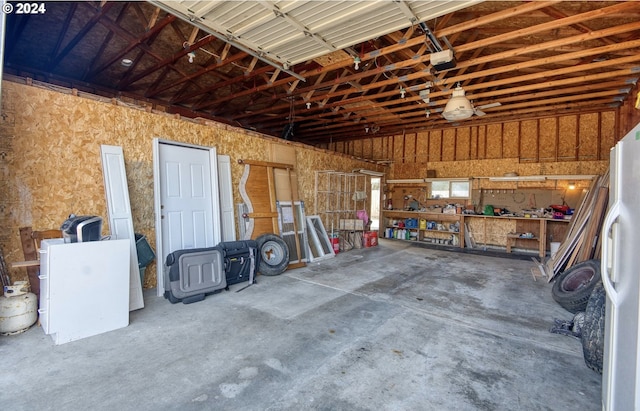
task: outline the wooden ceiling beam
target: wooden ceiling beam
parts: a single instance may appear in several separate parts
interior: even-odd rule
[[[112,31],[109,31],[105,37],[97,51],[92,59],[90,64],[86,66],[81,77],[83,81],[87,81],[87,76],[96,66],[101,59],[106,49],[110,43],[113,38],[114,34]],[[116,18],[116,23],[120,24],[127,14],[127,7],[122,7]],[[132,65],[128,71],[132,71],[135,67]]]
[[[467,61],[458,63],[456,69],[462,68],[497,60],[515,54],[528,53],[543,50],[547,47],[554,47],[559,45],[577,43],[589,39],[635,30],[640,23],[630,23],[625,25],[597,31],[586,35],[585,34],[574,36],[569,39],[560,39],[528,47],[523,51],[510,51]],[[419,57],[417,61],[413,59],[396,63],[393,67],[387,66],[376,69],[377,72],[388,71],[392,68],[400,68],[426,61],[428,56],[422,56],[422,61]],[[499,40],[491,38],[473,42],[456,49],[464,51],[471,50],[480,45],[485,47]],[[445,83],[452,84],[460,81],[464,81],[478,76],[474,73],[466,75],[457,76]],[[553,59],[547,61],[539,59],[528,62],[523,62],[521,68],[538,65],[545,63],[551,63]],[[299,89],[298,92],[304,92],[310,88],[325,87],[336,82],[333,80],[319,85],[315,84],[310,87]],[[517,65],[509,65],[507,69],[501,67],[494,69],[496,73],[501,72],[506,72],[519,69]],[[374,72],[374,70],[370,70],[365,73],[349,76],[346,81],[356,80]],[[536,26],[523,30],[516,30],[521,36],[531,32],[542,31]],[[599,48],[600,52],[606,53],[616,49],[621,50],[616,44]],[[582,19],[594,18],[594,14],[599,16],[603,13],[587,12],[580,15]],[[409,78],[413,79],[431,75],[430,72],[421,71]],[[582,56],[593,51],[589,50],[574,54],[573,56]],[[558,27],[568,22],[565,21],[561,24],[556,22],[550,27]],[[555,57],[555,61],[561,61],[565,55]],[[483,76],[493,75],[491,72],[483,71]],[[617,11],[621,5],[613,6]],[[365,90],[372,85],[362,86]],[[551,25],[545,22],[545,28]],[[575,21],[574,16],[568,21]],[[392,82],[397,82],[397,80],[386,80]]]
[[[569,17],[568,15],[554,7],[547,7],[542,9],[543,12],[556,19],[561,19]],[[593,31],[592,29],[582,22],[580,22],[570,25],[570,27],[574,28],[576,31],[584,33],[589,33]],[[617,41],[607,38],[598,39],[605,44],[612,44]]]
[[[210,43],[216,39],[212,36],[206,36],[197,42],[191,45],[186,48],[182,47],[175,53],[171,57],[163,59],[153,66],[120,83],[118,87],[121,89],[129,87],[132,84],[150,75],[156,71],[161,69],[168,65],[174,64],[178,59],[186,55],[190,52]],[[182,81],[188,81],[188,79]]]
[[[403,121],[401,125],[394,123],[377,124],[381,128],[380,132],[376,133],[378,137],[397,135],[408,132],[416,132],[453,127],[467,127],[506,121],[488,114],[482,117],[474,116],[468,119],[455,122],[450,122],[442,118],[437,119],[432,116],[428,119],[423,115],[419,118]],[[608,99],[589,102],[580,102],[528,108],[510,111],[507,117],[513,121],[521,121],[529,118],[556,117],[560,111],[562,115],[581,114],[590,111],[612,110]],[[319,127],[314,130],[300,130],[297,134],[305,136],[301,141],[310,144],[326,141],[329,133],[333,141],[342,141],[355,140],[361,138],[363,122],[343,126],[337,131],[328,127]]]
[[[48,66],[50,71],[54,70],[62,60],[63,58],[67,56],[84,37],[93,29],[95,25],[112,7],[114,3],[107,3],[97,11],[97,12],[76,34],[67,44],[64,49],[53,58],[51,60]]]
[[[498,23],[506,19],[515,17],[516,16],[530,13],[541,8],[549,7],[561,2],[559,1],[532,1],[507,9],[484,16],[466,20],[465,22],[455,25],[438,29],[437,28],[434,34],[438,37],[446,37],[455,33],[459,33],[471,30],[476,28],[494,23]]]
[[[108,19],[99,19],[96,21],[102,24],[117,35],[127,40],[129,43],[125,48],[121,50],[100,66],[92,71],[87,77],[92,78],[113,64],[120,61],[127,53],[137,47],[142,47],[147,53],[151,55],[157,60],[161,60],[163,59],[144,45],[146,41],[158,35],[162,29],[176,19],[176,17],[172,15],[167,15],[150,30],[137,38],[130,33],[123,29],[118,25]]]

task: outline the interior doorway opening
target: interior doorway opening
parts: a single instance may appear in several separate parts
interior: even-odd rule
[[[371,193],[370,197],[371,223],[370,229],[373,231],[378,231],[380,224],[379,225],[380,217],[380,190],[381,178],[375,177],[371,177]]]

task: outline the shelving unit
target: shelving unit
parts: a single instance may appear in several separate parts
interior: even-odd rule
[[[462,214],[454,214],[418,212],[395,210],[388,210],[383,212],[383,216],[385,221],[385,234],[390,232],[386,230],[392,230],[391,232],[396,233],[400,230],[404,233],[408,232],[408,239],[406,234],[399,237],[394,235],[392,238],[398,238],[403,240],[418,241],[434,244],[447,245],[452,245],[464,248],[464,226]],[[398,224],[393,222],[404,221],[409,218],[417,220],[417,227],[398,227]],[[428,222],[435,223],[435,228],[429,228]],[[386,235],[383,236],[386,238],[391,238]]]
[[[367,198],[368,194],[367,187],[367,175],[356,173],[349,173],[333,171],[315,171],[315,199],[316,214],[320,216],[327,232],[336,231],[339,227],[339,223],[341,219],[355,219],[357,210],[367,210]]]

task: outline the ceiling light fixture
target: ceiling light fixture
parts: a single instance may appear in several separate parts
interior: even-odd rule
[[[121,61],[121,65],[125,67],[130,67],[133,63],[132,59],[124,58]]]
[[[575,187],[575,182],[569,182],[568,187],[569,190],[571,190],[575,189],[576,185]]]
[[[196,56],[195,52],[192,51],[187,54],[189,58],[189,63],[193,63],[194,61],[195,56]]]
[[[447,103],[443,111],[443,117],[449,121],[455,121],[470,118],[474,114],[474,110],[470,102],[465,95],[465,92],[459,84],[454,90],[450,99]]]
[[[311,108],[311,102],[307,102],[306,104],[306,108],[309,109]]]
[[[354,59],[354,69],[357,70],[359,69],[359,65],[361,62],[361,60],[359,56],[355,56]]]
[[[400,87],[400,92],[401,98],[405,98],[406,92],[404,88],[402,87]]]

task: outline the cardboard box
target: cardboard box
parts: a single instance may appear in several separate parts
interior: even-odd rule
[[[340,219],[339,222],[339,229],[342,230],[364,230],[364,224],[363,220],[357,219]]]

